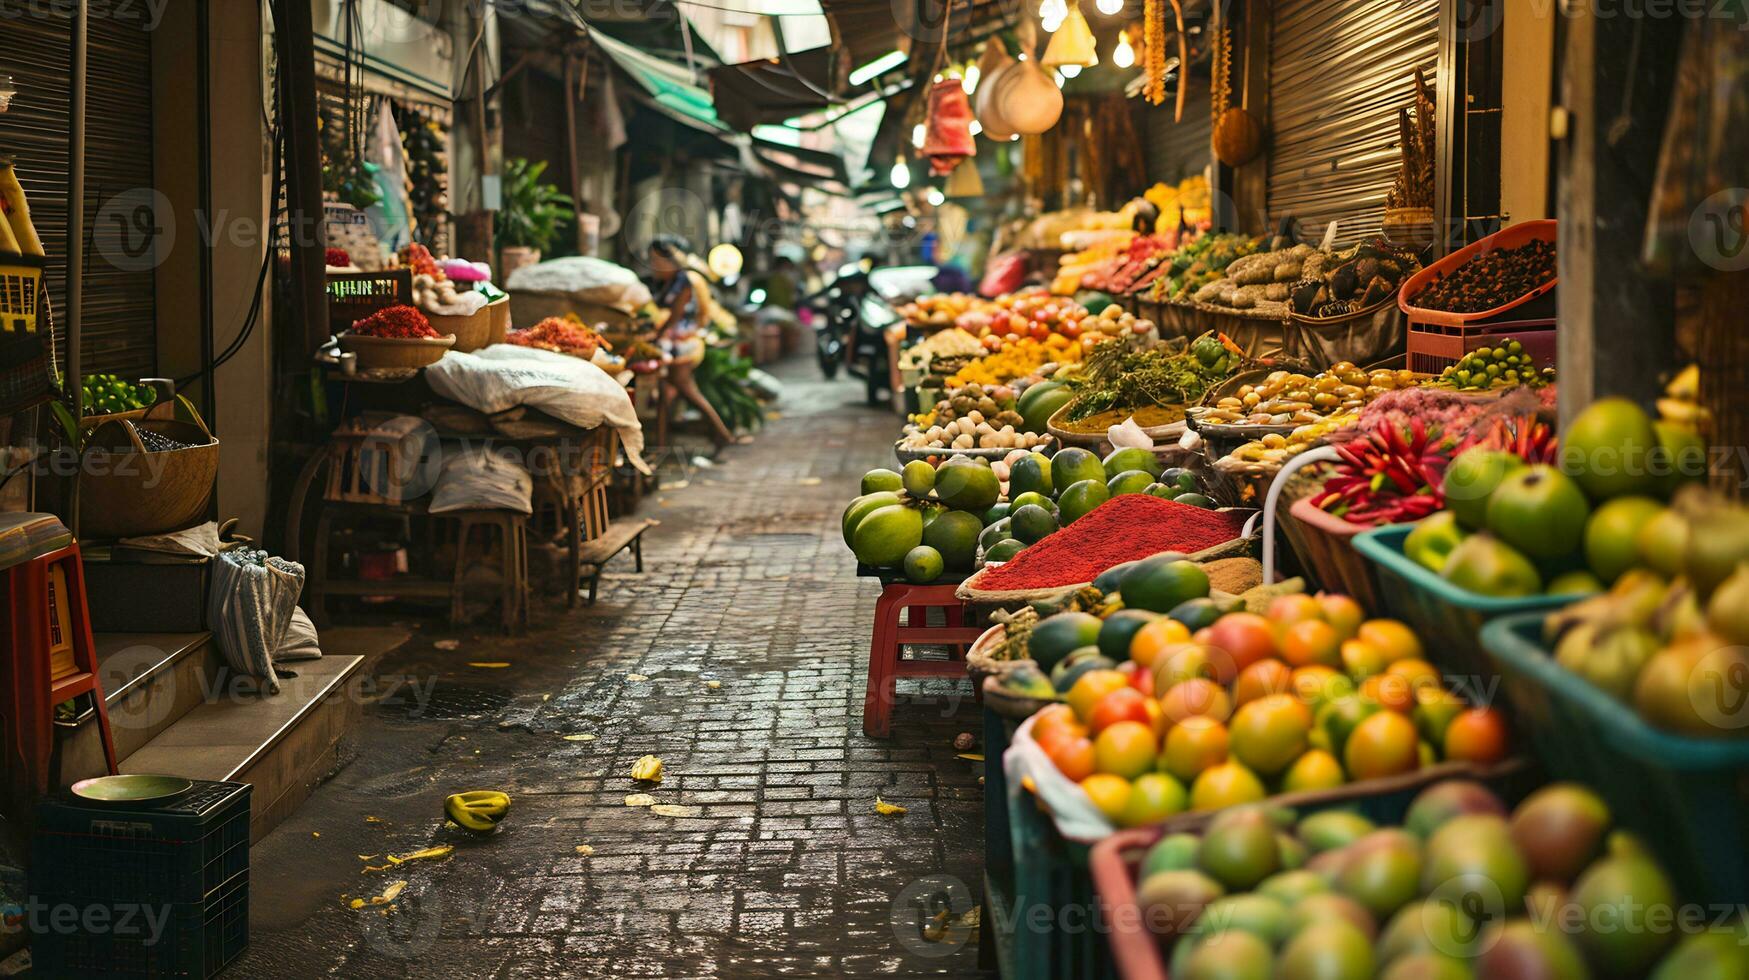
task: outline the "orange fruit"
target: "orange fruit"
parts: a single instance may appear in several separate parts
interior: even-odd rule
[[[1077,719],[1084,724],[1088,722],[1097,703],[1111,692],[1128,686],[1128,678],[1117,670],[1091,669],[1075,681],[1065,698],[1068,705],[1072,708]]]
[[[1053,703],[1042,708],[1034,714],[1032,732],[1034,739],[1042,743],[1050,732],[1059,730],[1071,732],[1078,735],[1085,735],[1085,728],[1076,717],[1072,708],[1064,703]]]
[[[1229,735],[1224,725],[1211,719],[1199,717],[1190,719],[1173,727],[1166,736],[1164,749],[1159,760],[1159,768],[1185,782],[1191,782],[1204,771],[1227,761],[1229,752]]]
[[[1358,724],[1349,736],[1344,747],[1344,760],[1350,778],[1355,781],[1399,774],[1415,770],[1421,764],[1416,727],[1407,717],[1394,711],[1381,711],[1370,715]]]
[[[1502,760],[1507,754],[1507,729],[1503,716],[1493,708],[1477,707],[1461,712],[1445,729],[1444,757],[1448,760],[1465,761],[1482,764],[1490,764]]]
[[[1095,763],[1094,767],[1097,772],[1115,775],[1130,779],[1154,768],[1159,743],[1152,727],[1144,723],[1126,720],[1117,722],[1098,734],[1094,741]]]
[[[1362,640],[1350,639],[1342,642],[1339,654],[1343,671],[1356,680],[1362,680],[1384,672],[1389,665],[1383,654],[1376,648]]]
[[[1341,638],[1335,628],[1328,623],[1317,619],[1306,619],[1288,625],[1283,631],[1280,641],[1281,657],[1289,664],[1296,667],[1319,665],[1338,667],[1342,663],[1340,655]]]
[[[1291,677],[1291,688],[1294,695],[1315,709],[1332,698],[1352,692],[1354,688],[1353,682],[1339,671],[1323,665],[1313,665],[1293,670]]]
[[[1234,684],[1233,697],[1236,703],[1241,705],[1270,694],[1288,693],[1292,691],[1292,670],[1280,660],[1268,659],[1255,663],[1241,671]]]
[[[1212,625],[1197,633],[1197,639],[1209,647],[1210,657],[1216,668],[1216,678],[1223,683],[1231,683],[1235,677],[1254,664],[1277,655],[1275,628],[1264,617],[1248,612],[1237,612],[1223,616]]]
[[[1086,737],[1067,734],[1055,734],[1047,741],[1039,741],[1040,746],[1046,755],[1066,778],[1079,782],[1095,772],[1095,756],[1094,743]]]
[[[1132,791],[1131,783],[1123,777],[1104,773],[1096,773],[1080,780],[1080,786],[1089,796],[1097,808],[1109,819],[1115,823],[1119,820],[1125,809]]]
[[[1279,627],[1307,620],[1322,619],[1323,609],[1312,596],[1301,594],[1292,594],[1278,597],[1271,602],[1267,611],[1267,618]]]
[[[1224,722],[1232,712],[1231,700],[1224,688],[1205,678],[1200,677],[1180,682],[1167,691],[1160,699],[1161,711],[1169,722],[1178,723],[1190,718],[1201,716]]]
[[[1228,728],[1232,756],[1251,770],[1268,778],[1283,771],[1306,750],[1313,719],[1311,711],[1294,696],[1278,693],[1249,702],[1235,713]]]
[[[1330,752],[1319,749],[1311,749],[1296,759],[1283,776],[1281,787],[1284,792],[1296,792],[1329,789],[1341,786],[1346,781],[1342,766]]]
[[[1267,790],[1258,776],[1238,763],[1229,761],[1205,770],[1195,780],[1191,793],[1191,809],[1198,811],[1218,810],[1233,806],[1261,801],[1267,796]]]
[[[1126,686],[1109,692],[1097,702],[1088,720],[1088,729],[1095,735],[1117,722],[1127,720],[1152,725],[1152,718],[1147,707],[1149,697],[1131,687]]]
[[[1439,670],[1428,662],[1418,659],[1403,659],[1390,664],[1386,672],[1393,676],[1400,677],[1407,681],[1412,689],[1418,693],[1425,688],[1442,688],[1442,679]]]
[[[1147,826],[1161,822],[1185,810],[1188,804],[1188,795],[1184,787],[1170,775],[1151,771],[1139,777],[1131,784],[1131,791],[1117,820],[1120,826],[1129,827]]]
[[[1156,691],[1165,691],[1181,681],[1199,677],[1215,678],[1215,670],[1205,647],[1195,642],[1188,642],[1177,645],[1162,653],[1154,664],[1155,686]]]
[[[1360,696],[1395,712],[1406,715],[1412,713],[1416,705],[1415,689],[1410,680],[1399,675],[1387,673],[1367,678],[1360,687]]]
[[[1145,668],[1151,668],[1162,653],[1180,644],[1191,641],[1191,632],[1183,623],[1164,617],[1142,626],[1132,637],[1129,651],[1130,659]]]
[[[1362,623],[1356,635],[1358,639],[1366,642],[1378,649],[1389,662],[1406,659],[1423,659],[1423,646],[1412,629],[1400,621],[1388,619],[1374,619]]]
[[[1354,638],[1366,616],[1360,604],[1349,596],[1336,594],[1320,593],[1316,598],[1321,610],[1323,618],[1335,628],[1343,639]]]

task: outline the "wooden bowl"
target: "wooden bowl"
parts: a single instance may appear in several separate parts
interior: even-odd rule
[[[453,334],[436,338],[379,338],[349,332],[339,336],[341,350],[356,354],[359,369],[400,368],[421,368],[436,362],[455,345],[457,338]]]

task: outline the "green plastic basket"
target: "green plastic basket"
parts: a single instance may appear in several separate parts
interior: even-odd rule
[[[1459,692],[1477,704],[1489,701],[1493,692],[1492,680],[1501,670],[1479,639],[1484,623],[1502,616],[1559,609],[1575,601],[1574,596],[1541,596],[1509,599],[1484,596],[1452,585],[1405,555],[1403,545],[1414,524],[1395,524],[1368,530],[1356,536],[1352,546],[1377,567],[1379,592],[1384,612],[1409,624],[1427,642],[1427,658],[1462,687]]]
[[[1497,619],[1483,628],[1482,640],[1501,665],[1506,696],[1515,707],[1519,728],[1552,778],[1582,782],[1596,789],[1611,807],[1617,823],[1637,833],[1678,880],[1681,894],[1689,901],[1730,904],[1749,898],[1749,738],[1707,739],[1676,735],[1651,727],[1630,708],[1556,663],[1541,642],[1544,616],[1532,613]]]

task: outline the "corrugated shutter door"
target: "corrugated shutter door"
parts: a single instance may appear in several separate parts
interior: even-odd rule
[[[136,19],[92,16],[88,32],[86,195],[87,246],[82,317],[84,371],[142,378],[156,374],[157,354],[153,271],[123,254],[112,264],[123,230],[96,226],[98,210],[118,196],[153,188],[150,32]],[[71,24],[61,16],[16,17],[5,21],[5,51],[0,66],[14,75],[19,93],[10,111],[0,115],[0,153],[12,156],[49,258],[47,278],[58,334],[57,343],[63,351],[66,303],[67,177],[69,167]],[[183,228],[182,241],[193,242],[195,233]],[[135,242],[145,242],[145,234],[131,229]]]
[[[1150,183],[1163,182],[1174,184],[1205,171],[1212,158],[1208,85],[1200,79],[1193,79],[1187,91],[1187,103],[1183,121],[1174,122],[1174,90],[1169,88],[1167,102],[1160,106],[1147,106],[1142,110],[1145,114],[1144,137],[1146,145],[1147,176]]]
[[[1341,220],[1339,242],[1348,243],[1379,233],[1386,196],[1394,181],[1400,161],[1398,111],[1412,104],[1414,68],[1423,68],[1431,85],[1438,58],[1438,0],[1277,0],[1274,7],[1269,65],[1270,139],[1267,193],[1271,230],[1287,215],[1300,219],[1300,237],[1317,240],[1330,220]]]

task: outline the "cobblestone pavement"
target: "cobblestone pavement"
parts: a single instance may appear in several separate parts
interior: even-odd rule
[[[555,601],[538,602],[530,635],[514,639],[424,622],[413,643],[381,661],[359,695],[368,699],[348,763],[253,852],[252,946],[228,975],[243,977],[560,977],[977,976],[976,935],[955,926],[942,941],[925,941],[906,911],[945,874],[978,891],[982,842],[980,766],[957,757],[953,736],[980,728],[968,684],[902,682],[891,740],[868,740],[859,727],[875,583],[856,578],[837,521],[863,470],[890,463],[896,416],[857,405],[860,384],[823,384],[810,364],[786,365],[787,395],[755,445],[728,450],[718,466],[682,474],[688,484],[646,499],[640,513],[664,522],[646,537],[647,572],[634,575],[627,558],[604,579],[600,604],[568,613]],[[501,788],[515,799],[510,817],[492,838],[469,839],[443,824],[443,796],[475,788]],[[454,856],[375,871],[385,857],[447,842]],[[653,789],[630,781],[632,763],[647,753],[665,760],[666,778]],[[348,906],[406,880],[392,912]],[[690,815],[668,816],[624,802],[641,791]],[[875,796],[906,806],[904,815],[877,815]]]

